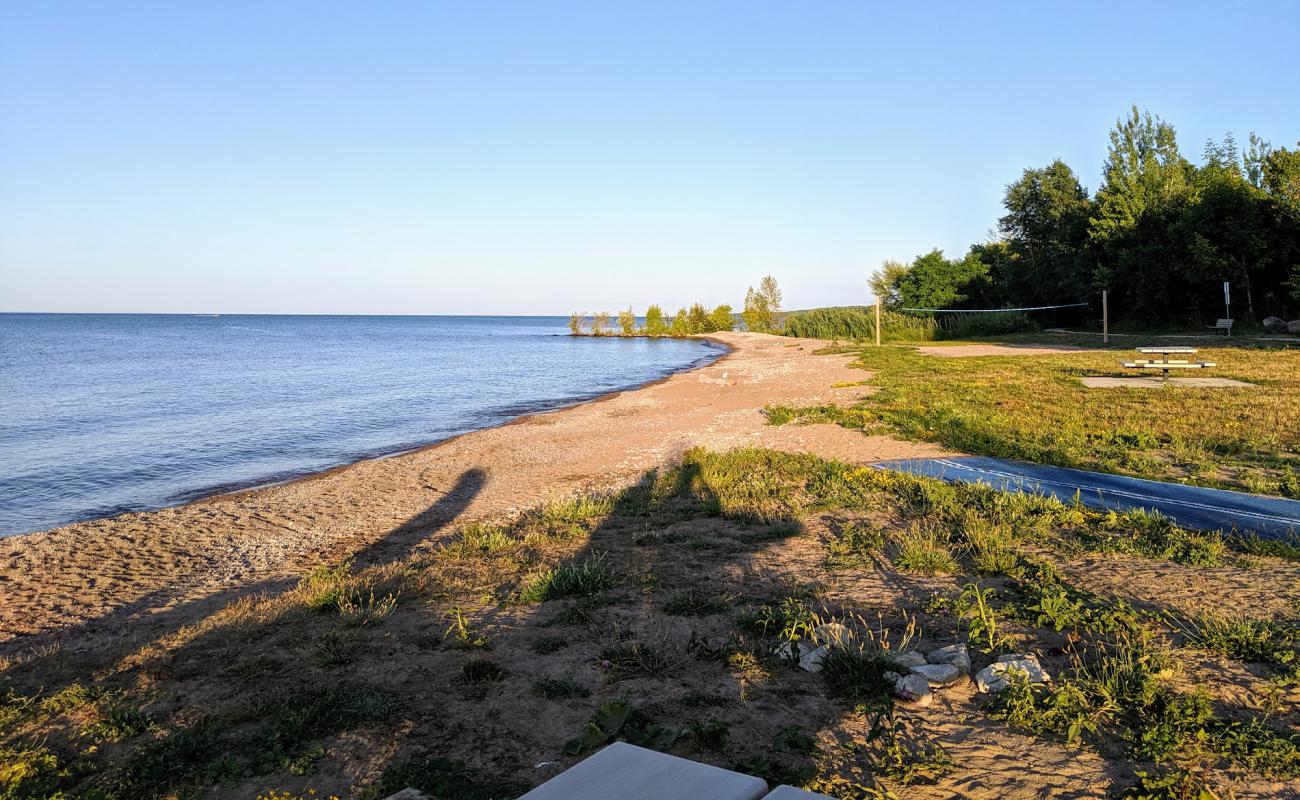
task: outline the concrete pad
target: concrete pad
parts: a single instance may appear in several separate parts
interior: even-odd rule
[[[828,796],[793,787],[786,785],[778,786],[778,787],[764,797],[763,800],[834,800]]]
[[[1050,345],[1008,344],[942,345],[931,345],[916,347],[916,352],[927,355],[951,358],[996,356],[1021,356],[1067,354],[1085,351],[1087,348],[1070,345]]]
[[[1217,377],[1171,377],[1164,381],[1157,376],[1125,377],[1087,376],[1080,378],[1086,388],[1157,388],[1170,387],[1209,388],[1255,388],[1256,385],[1232,379]]]
[[[767,794],[767,785],[762,779],[619,742],[612,744],[522,796],[519,800],[688,800],[757,800]]]

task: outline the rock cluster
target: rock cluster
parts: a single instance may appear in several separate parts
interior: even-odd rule
[[[999,657],[997,661],[976,674],[975,681],[980,692],[996,692],[1008,686],[1008,673],[1015,672],[1021,673],[1032,683],[1050,683],[1050,677],[1033,654],[1017,654]]]
[[[906,651],[889,655],[891,660],[908,673],[887,672],[885,677],[893,684],[895,696],[925,707],[933,701],[933,691],[963,683],[970,679],[972,666],[967,645],[959,643],[942,647],[925,654],[918,651]],[[980,692],[996,692],[1008,686],[1008,673],[1020,672],[1032,683],[1046,683],[1052,680],[1033,654],[1004,655],[973,677]],[[851,639],[852,633],[842,625],[833,623],[817,628],[810,637],[810,642],[797,642],[799,667],[810,672],[820,672],[825,657],[831,646]]]
[[[1271,316],[1264,319],[1262,323],[1265,331],[1268,333],[1283,333],[1300,334],[1300,320],[1295,320],[1288,322],[1276,316]]]

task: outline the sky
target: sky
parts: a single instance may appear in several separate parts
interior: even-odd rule
[[[0,311],[243,313],[553,314],[699,302],[740,305],[746,288],[768,273],[779,279],[787,309],[870,302],[865,278],[886,258],[908,260],[937,246],[953,256],[993,236],[1004,187],[1026,169],[1063,157],[1092,192],[1099,183],[1110,127],[1135,103],[1175,124],[1184,153],[1197,161],[1206,138],[1256,133],[1280,146],[1300,141],[1300,2],[1259,2],[1235,11],[1221,4],[1130,2],[927,3],[809,2],[248,2],[0,2]]]

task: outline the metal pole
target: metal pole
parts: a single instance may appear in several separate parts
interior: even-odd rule
[[[1103,342],[1107,344],[1109,340],[1108,325],[1108,291],[1103,289],[1102,295],[1103,315]]]
[[[881,321],[882,317],[881,306],[881,299],[877,296],[875,307],[875,334],[876,346],[881,346]]]

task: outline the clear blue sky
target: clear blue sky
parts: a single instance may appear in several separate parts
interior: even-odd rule
[[[551,313],[661,304],[740,302],[746,286],[768,272],[778,277],[790,308],[867,301],[864,279],[885,257],[908,259],[937,245],[954,255],[987,236],[999,213],[1002,189],[1024,169],[1062,156],[1095,190],[1111,125],[1135,102],[1175,124],[1185,153],[1198,158],[1205,138],[1253,131],[1281,146],[1300,140],[1300,5],[1292,0],[1241,7],[1186,3],[869,4],[864,2],[257,2],[3,2],[0,21],[0,310],[363,313]]]

